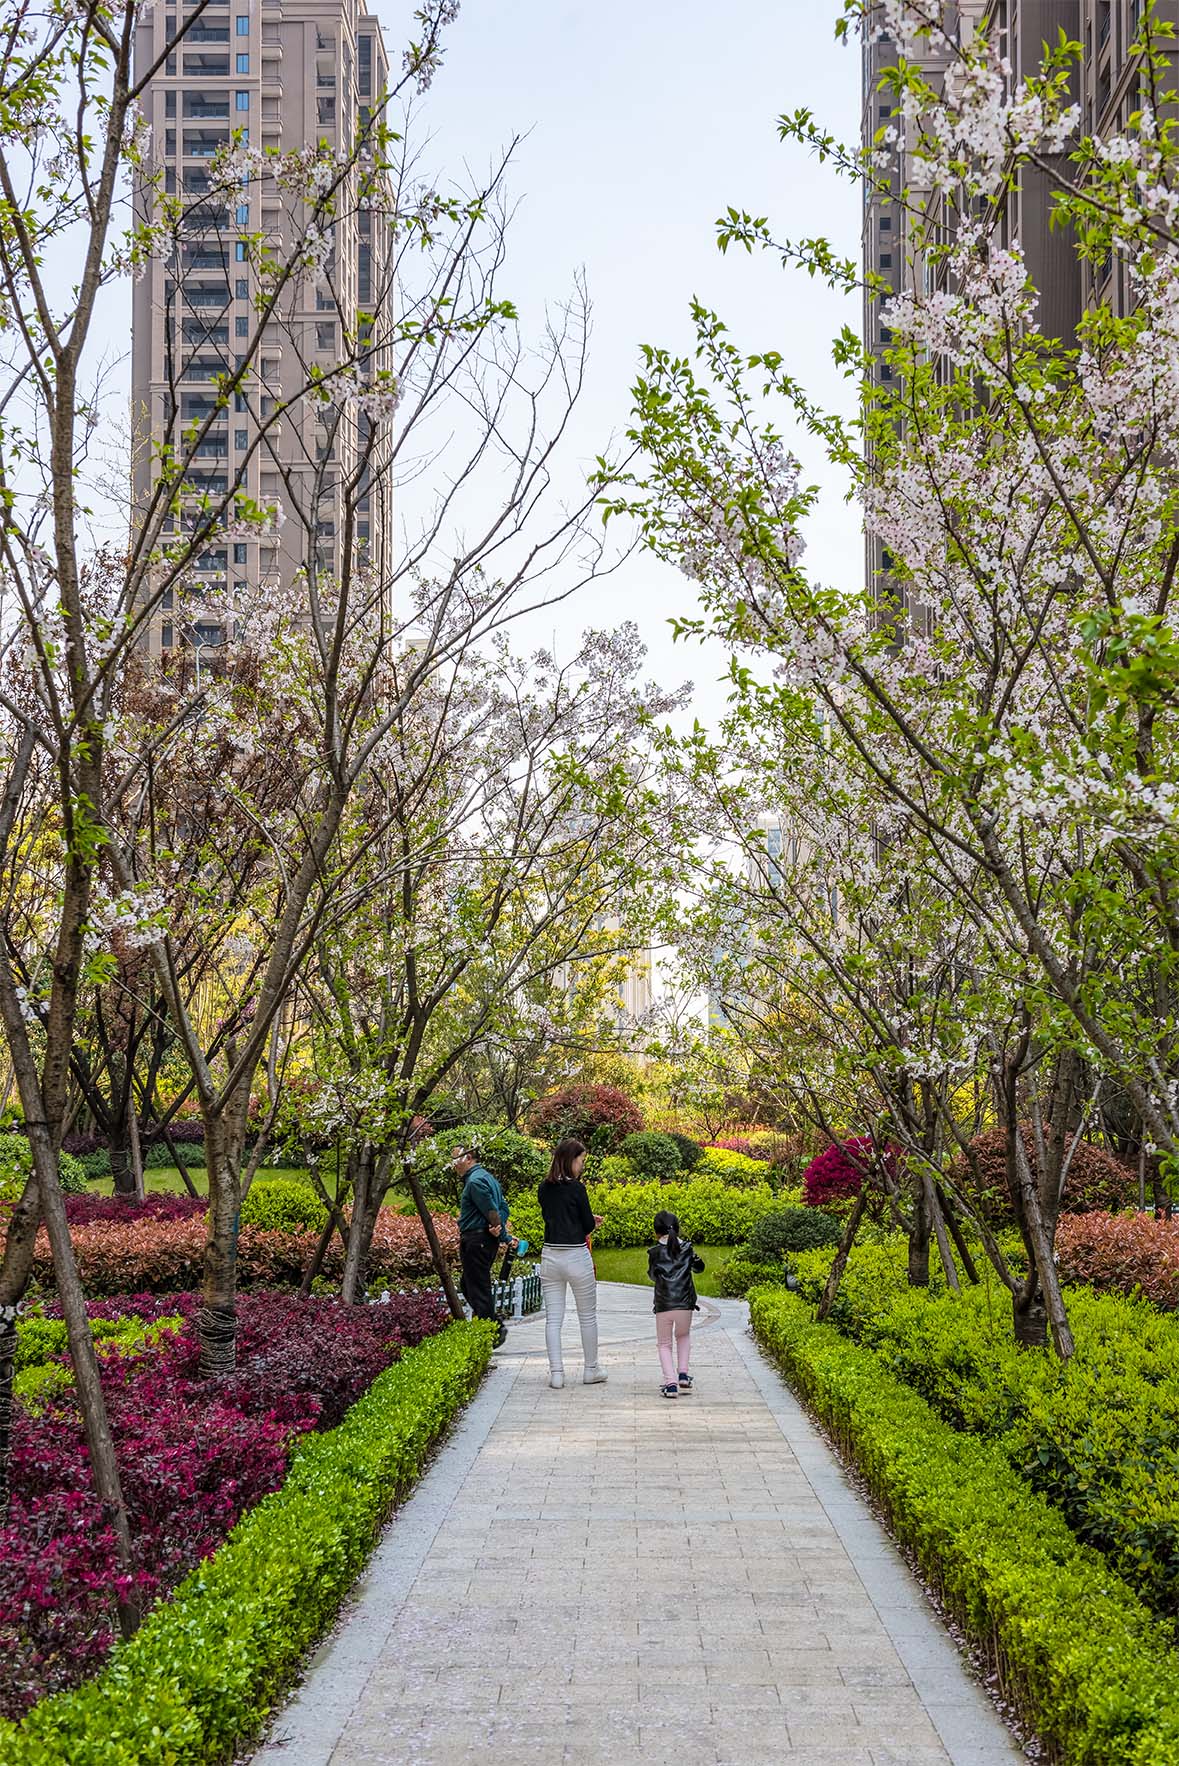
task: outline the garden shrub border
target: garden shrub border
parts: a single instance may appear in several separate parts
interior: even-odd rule
[[[117,1646],[104,1670],[80,1688],[42,1700],[19,1725],[0,1721],[0,1755],[8,1766],[48,1766],[68,1759],[70,1766],[215,1766],[261,1728],[309,1649],[330,1623],[362,1566],[387,1515],[420,1476],[436,1443],[478,1387],[490,1359],[494,1328],[485,1322],[457,1323],[409,1350],[381,1374],[335,1430],[301,1438],[282,1486],[247,1513],[212,1557],[191,1574],[152,1612],[131,1642]]]
[[[863,1475],[900,1544],[910,1550],[949,1611],[994,1664],[1006,1695],[1048,1745],[1051,1757],[1072,1766],[1171,1766],[1179,1756],[1179,1695],[1173,1689],[1179,1664],[1169,1628],[1157,1620],[1096,1550],[1079,1542],[1059,1513],[1019,1477],[996,1445],[958,1432],[938,1418],[924,1400],[887,1372],[877,1354],[849,1341],[830,1325],[815,1323],[806,1304],[779,1288],[762,1287],[750,1294],[753,1333]]]

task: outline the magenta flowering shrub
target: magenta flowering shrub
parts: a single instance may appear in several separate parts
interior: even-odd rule
[[[890,1175],[897,1176],[899,1150],[893,1147],[876,1150],[870,1136],[859,1136],[831,1145],[813,1159],[803,1172],[803,1200],[806,1206],[823,1207],[859,1195],[865,1169],[882,1156],[887,1162]]]
[[[181,1314],[190,1323],[145,1355],[103,1361],[101,1371],[135,1543],[137,1593],[145,1605],[160,1597],[219,1545],[244,1511],[282,1483],[296,1437],[311,1430],[331,1428],[402,1350],[445,1326],[449,1314],[434,1294],[404,1295],[384,1306],[346,1307],[337,1302],[255,1292],[240,1297],[239,1367],[232,1377],[212,1384],[196,1379],[198,1347],[192,1324],[198,1296],[113,1300],[91,1307],[92,1316]],[[13,1494],[7,1524],[0,1529],[0,1713],[15,1718],[45,1694],[79,1683],[100,1665],[114,1640],[113,1598],[117,1583],[113,1538],[93,1489],[81,1421],[72,1391],[55,1396],[36,1417],[17,1406],[12,1456]]]

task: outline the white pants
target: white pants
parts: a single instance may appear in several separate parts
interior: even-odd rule
[[[578,1314],[585,1368],[597,1367],[598,1347],[596,1308],[596,1280],[591,1253],[586,1246],[556,1247],[544,1245],[540,1263],[540,1278],[544,1300],[546,1347],[551,1372],[563,1371],[561,1332],[565,1314],[567,1285],[572,1288]]]

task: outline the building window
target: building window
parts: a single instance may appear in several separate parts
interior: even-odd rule
[[[249,20],[248,15],[236,15],[236,34],[239,36],[249,36]]]
[[[240,75],[245,75],[249,73],[249,52],[242,52],[236,54],[236,72]]]
[[[891,344],[893,334],[890,328],[882,325],[880,328],[880,339],[882,344]]]
[[[881,379],[885,382],[891,382],[893,377],[891,366],[887,363],[881,364]]]
[[[245,542],[235,542],[233,546],[233,562],[236,564],[245,564],[247,560],[247,546]]]
[[[239,392],[234,393],[234,410],[238,413],[243,413],[247,411],[247,404],[245,396]]]
[[[892,220],[890,216],[881,216],[879,222],[879,227],[881,231],[892,231]]]
[[[235,317],[235,336],[240,337],[248,337],[249,333],[249,317],[245,315]]]
[[[240,112],[245,112],[249,110],[250,98],[249,90],[237,90],[235,96],[235,109]]]
[[[248,204],[239,204],[236,210],[236,220],[239,225],[248,225],[249,221],[249,209]]]
[[[165,67],[165,74],[168,76],[175,76],[177,71],[177,62],[175,54],[170,54],[166,56]]]
[[[235,278],[235,298],[240,299],[248,299],[248,282],[247,278],[241,277]]]
[[[245,429],[235,429],[234,434],[234,445],[237,450],[244,451],[248,448],[249,442],[248,431]],[[237,558],[237,548],[235,544],[235,562],[244,561]]]
[[[892,255],[890,251],[888,252],[881,252],[879,255],[879,267],[882,269],[890,269],[892,266]]]
[[[358,92],[361,97],[370,97],[372,92],[372,37],[366,34],[361,34],[357,42],[358,60]]]
[[[235,242],[235,261],[242,262],[246,261],[247,251],[246,242],[239,240]]]
[[[163,649],[169,649],[173,647],[174,643],[174,629],[172,621],[167,621],[163,623],[161,631],[161,644]]]
[[[316,323],[316,350],[327,351],[335,350],[335,325],[331,323]]]
[[[883,121],[889,120],[893,113],[893,107],[888,104],[880,104],[878,107],[878,118]]]
[[[176,118],[176,91],[170,90],[165,93],[165,113],[166,117]]]
[[[174,604],[174,589],[170,586],[164,589],[161,600],[162,608],[166,611],[172,611]]]
[[[176,151],[176,133],[174,129],[170,129],[165,131],[165,151],[166,155],[175,155]]]

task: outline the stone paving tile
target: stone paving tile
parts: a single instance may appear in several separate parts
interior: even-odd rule
[[[558,1766],[944,1766],[1009,1766],[1020,1759],[875,1523],[744,1337],[741,1306],[710,1307],[694,1339],[696,1393],[671,1405],[659,1398],[648,1301],[633,1290],[600,1290],[607,1386],[547,1388],[538,1320],[516,1329],[465,1423],[421,1488],[433,1495],[429,1524],[416,1522],[413,1500],[385,1537],[394,1556],[404,1540],[402,1567],[382,1570],[383,1544],[361,1594],[364,1614],[327,1646],[294,1704],[277,1719],[256,1766],[462,1766],[496,1756]]]

